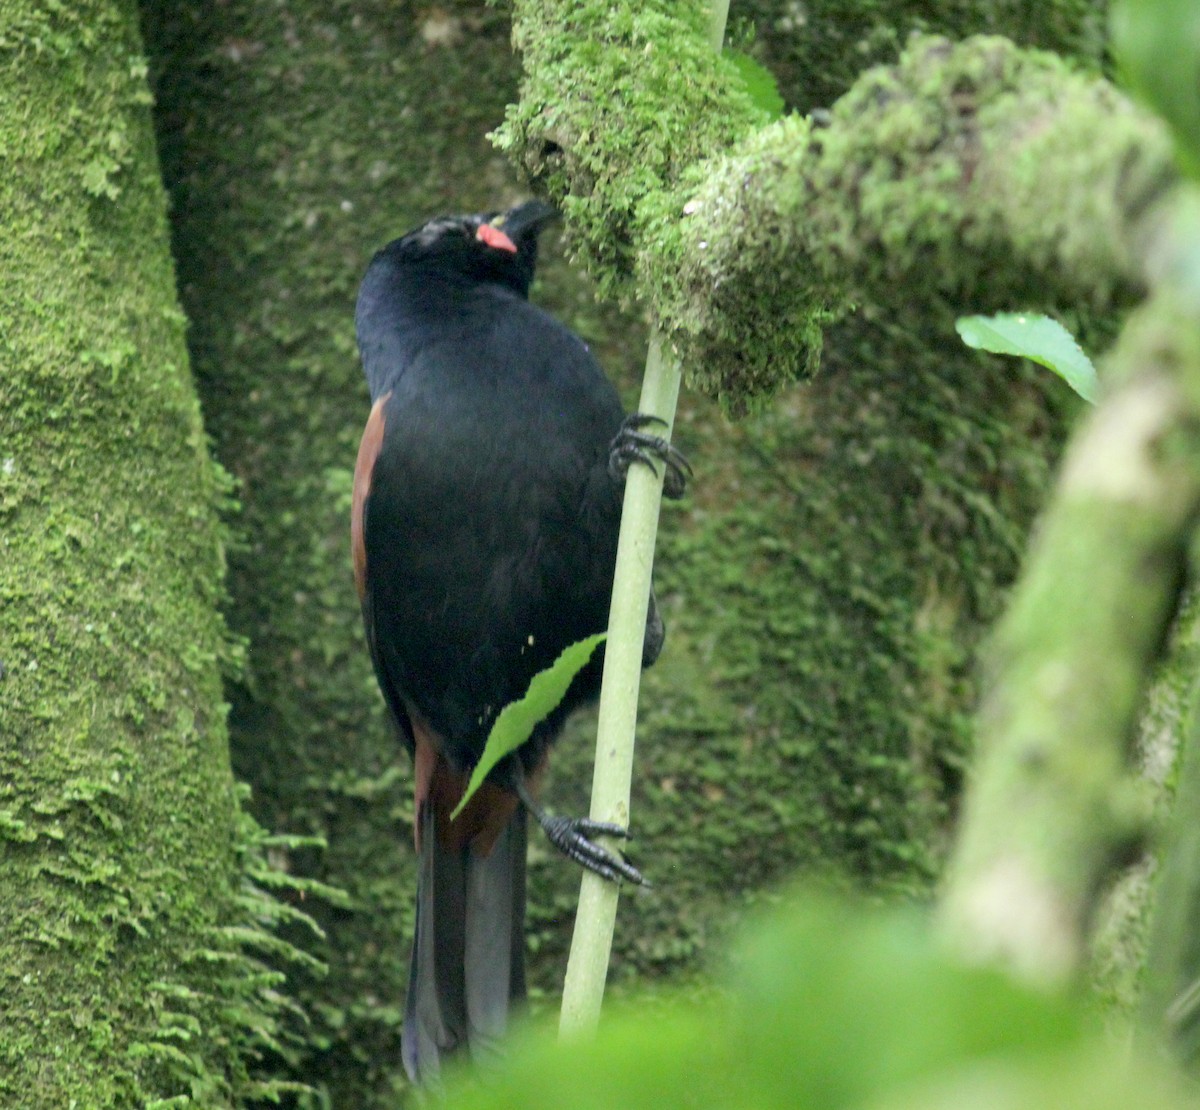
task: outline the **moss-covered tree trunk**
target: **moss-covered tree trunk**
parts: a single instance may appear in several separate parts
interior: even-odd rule
[[[0,584],[0,1103],[7,1108],[130,1107],[188,1094],[201,1106],[226,1106],[248,1088],[241,1055],[254,1023],[253,984],[227,930],[236,916],[239,810],[229,763],[220,669],[227,642],[218,610],[224,562],[216,509],[226,486],[207,453],[178,307],[136,10],[122,0],[83,0],[67,5],[7,0],[0,6]],[[227,975],[235,964],[243,982],[229,993]]]
[[[160,147],[173,202],[174,240],[193,361],[217,454],[239,483],[238,543],[231,553],[232,626],[249,641],[247,673],[231,689],[235,768],[253,785],[256,808],[267,827],[323,835],[329,850],[292,858],[289,867],[328,879],[351,895],[348,909],[323,907],[331,974],[302,992],[314,1023],[305,1077],[328,1088],[337,1107],[394,1106],[402,1080],[399,1040],[411,931],[411,800],[406,756],[392,734],[366,652],[348,558],[351,469],[369,405],[353,336],[356,287],[373,251],[432,212],[480,209],[522,195],[484,137],[515,90],[506,17],[483,4],[457,3],[426,9],[380,0],[334,5],[313,0],[283,5],[246,1],[143,3],[143,24],[155,71]]]
[[[373,250],[429,214],[496,207],[523,194],[485,139],[517,92],[506,14],[466,0],[426,9],[385,0],[202,3],[144,0],[143,15],[156,75],[160,145],[173,198],[174,244],[206,418],[221,458],[240,481],[242,543],[232,560],[233,626],[249,640],[249,669],[233,690],[235,756],[269,825],[326,836],[328,852],[290,860],[350,891],[352,907],[323,913],[332,973],[305,993],[315,1020],[304,1074],[328,1088],[335,1106],[392,1107],[400,1085],[399,1040],[413,891],[407,759],[390,734],[360,634],[347,554],[350,472],[368,404],[352,336],[355,287]],[[669,631],[665,656],[645,678],[633,810],[640,860],[657,889],[625,900],[616,936],[613,980],[689,970],[757,889],[802,865],[834,865],[871,884],[922,890],[936,871],[967,742],[973,648],[1012,574],[1062,428],[1066,389],[1036,373],[964,353],[949,327],[900,326],[901,312],[866,310],[828,335],[824,372],[810,388],[784,394],[770,411],[734,427],[704,400],[684,395],[675,436],[698,469],[691,499],[664,515],[656,577]],[[581,331],[619,382],[633,383],[646,353],[641,321],[594,308],[587,283],[551,259],[533,295]],[[537,986],[558,988],[578,885],[578,874],[536,841],[532,847],[529,927]],[[585,811],[592,748],[586,719],[574,722],[556,752],[548,799],[561,811]]]

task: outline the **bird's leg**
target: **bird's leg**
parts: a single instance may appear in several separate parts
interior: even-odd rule
[[[675,501],[683,496],[687,482],[693,471],[685,456],[662,437],[643,431],[645,427],[656,424],[665,426],[667,422],[658,417],[642,413],[634,413],[626,417],[611,443],[608,466],[609,472],[616,481],[623,481],[633,461],[640,462],[654,469],[655,460],[663,463],[665,468],[663,495]]]
[[[614,823],[594,821],[588,818],[572,818],[548,815],[538,804],[529,791],[519,767],[516,774],[516,791],[524,806],[535,819],[556,848],[584,868],[612,882],[618,882],[623,879],[637,885],[649,885],[638,870],[627,861],[622,854],[611,851],[589,839],[594,836],[609,836],[629,839],[628,829]]]

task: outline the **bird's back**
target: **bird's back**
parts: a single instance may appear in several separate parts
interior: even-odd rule
[[[584,344],[545,312],[509,290],[486,285],[460,291],[449,311],[416,314],[404,322],[403,357],[382,407],[384,430],[366,509],[365,540],[377,661],[402,705],[417,710],[443,739],[445,755],[463,767],[477,760],[494,717],[570,644],[605,627],[619,520],[619,490],[607,472],[608,447],[624,416],[618,397]],[[582,674],[567,698],[522,755],[530,766],[569,710],[596,692],[598,662]]]

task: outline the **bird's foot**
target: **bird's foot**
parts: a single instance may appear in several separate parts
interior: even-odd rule
[[[656,472],[655,460],[664,464],[664,477],[663,496],[676,501],[684,495],[688,478],[694,473],[685,456],[662,437],[643,431],[647,426],[657,424],[666,427],[666,421],[649,414],[633,413],[624,420],[617,434],[611,442],[608,467],[613,479],[623,482],[633,462],[641,462]]]
[[[524,806],[538,823],[554,846],[577,864],[611,882],[619,882],[623,879],[637,885],[650,886],[638,870],[627,861],[623,854],[607,849],[590,838],[598,836],[606,836],[628,840],[630,836],[628,829],[618,824],[583,818],[571,818],[550,815],[544,812],[528,788],[520,763],[515,763],[515,775],[514,788]]]
[[[612,823],[595,821],[587,818],[572,818],[535,814],[552,844],[568,857],[586,869],[614,883],[623,879],[636,885],[650,886],[639,871],[628,862],[622,854],[609,850],[590,838],[597,836],[608,836],[629,839],[629,831],[623,827]]]

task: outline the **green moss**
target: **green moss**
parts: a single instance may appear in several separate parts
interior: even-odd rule
[[[644,203],[645,251],[639,259],[641,285],[654,300],[661,328],[681,362],[688,384],[717,399],[731,412],[744,412],[755,398],[765,397],[785,383],[813,376],[818,366],[825,327],[847,309],[845,282],[835,273],[823,274],[816,266],[803,237],[812,195],[796,185],[794,170],[811,162],[819,147],[807,120],[791,117],[757,131],[737,147],[738,155],[693,168],[675,190],[659,193]]]
[[[1020,50],[1003,38],[977,38],[956,46],[939,39],[915,39],[895,66],[868,71],[833,108],[830,125],[816,130],[795,116],[758,131],[715,165],[698,167],[674,190],[646,203],[658,216],[648,227],[639,264],[641,283],[692,384],[738,410],[787,381],[813,373],[825,324],[854,301],[893,305],[902,314],[947,301],[965,312],[1018,308],[1105,311],[1131,300],[1140,278],[1132,256],[1137,221],[1176,178],[1163,130],[1101,79],[1077,75],[1055,56]]]
[[[734,34],[744,25],[753,29],[753,50],[778,74],[780,87],[790,106],[802,112],[831,105],[848,90],[867,67],[894,64],[913,33],[958,39],[977,34],[1005,35],[1021,46],[1040,48],[1068,56],[1094,70],[1099,68],[1106,53],[1106,0],[1068,0],[1031,4],[1018,0],[963,0],[933,4],[925,0],[807,0],[802,4],[769,0],[746,0],[733,8]]]
[[[95,1],[68,5],[8,4],[0,14],[1,267],[0,394],[0,696],[4,703],[0,764],[0,1099],[6,1107],[129,1107],[177,1097],[180,1105],[225,1106],[259,1087],[251,1058],[283,1031],[277,976],[246,949],[266,940],[267,903],[241,884],[255,852],[230,775],[220,671],[236,659],[217,611],[224,567],[223,534],[215,515],[229,488],[224,473],[211,463],[190,376],[167,241],[164,199],[153,142],[145,68],[131,4]]]
[[[698,159],[722,150],[765,118],[752,104],[733,65],[715,53],[707,40],[708,6],[696,0],[680,3],[663,0],[626,6],[606,1],[523,0],[513,6],[513,40],[525,63],[520,101],[508,109],[504,126],[495,133],[496,145],[520,165],[535,186],[561,204],[569,222],[570,243],[584,253],[604,295],[630,292],[639,205]]]

